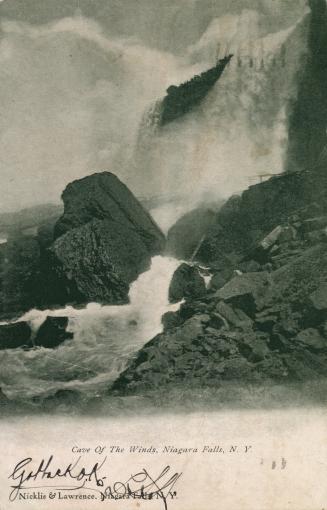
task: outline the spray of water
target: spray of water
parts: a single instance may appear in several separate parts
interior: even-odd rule
[[[208,62],[208,67],[213,66],[218,58],[231,53],[235,55],[221,77],[206,97],[202,104],[176,121],[161,127],[157,124],[161,108],[158,101],[150,107],[147,119],[141,123],[135,154],[138,172],[148,177],[148,193],[165,193],[172,196],[177,191],[184,196],[184,204],[195,206],[204,201],[227,197],[246,188],[260,179],[283,171],[288,138],[288,115],[292,102],[297,97],[297,86],[307,45],[308,18],[307,14],[294,25],[282,31],[267,34],[263,29],[262,16],[253,11],[244,11],[239,15],[229,15],[213,20],[197,44],[190,47],[188,57],[191,62]]]
[[[122,306],[103,306],[91,302],[84,310],[68,307],[58,310],[31,310],[19,319],[29,322],[35,333],[47,316],[69,316],[69,330],[74,333],[74,339],[67,341],[54,350],[42,348],[37,348],[27,351],[20,349],[0,351],[0,362],[1,366],[0,385],[9,397],[21,399],[49,395],[60,389],[83,390],[84,395],[93,394],[107,388],[123,369],[130,358],[144,343],[161,331],[161,317],[167,311],[177,309],[179,305],[168,305],[168,288],[173,273],[180,263],[176,259],[157,256],[152,259],[151,269],[143,274],[132,284],[130,291],[130,304]]]

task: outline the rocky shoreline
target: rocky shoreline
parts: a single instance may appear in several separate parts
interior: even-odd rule
[[[163,318],[164,331],[145,345],[109,390],[117,395],[136,394],[156,389],[161,390],[181,384],[193,387],[219,387],[223,382],[232,381],[242,384],[270,382],[279,384],[318,379],[327,375],[327,185],[325,171],[321,168],[312,173],[305,172],[273,178],[246,191],[239,197],[232,197],[216,215],[215,222],[206,231],[186,283],[180,277],[178,289],[180,298],[182,288],[184,301],[178,312],[166,314]],[[213,276],[205,292],[199,283],[200,273],[196,267],[204,263]],[[178,246],[179,254],[184,249]]]
[[[169,290],[169,303],[181,303],[178,312],[169,312],[162,316],[163,331],[144,345],[106,392],[112,396],[141,395],[184,387],[197,389],[218,388],[225,384],[256,385],[280,385],[318,381],[327,376],[327,179],[323,165],[311,172],[306,171],[278,176],[251,187],[240,196],[232,196],[220,209],[200,210],[197,223],[197,209],[180,219],[170,230],[166,244],[164,237],[149,215],[116,177],[109,173],[97,174],[70,184],[64,194],[64,214],[53,226],[52,235],[45,238],[39,230],[36,238],[22,238],[27,245],[38,243],[42,261],[52,262],[45,266],[29,254],[23,265],[14,267],[15,257],[9,260],[17,239],[9,242],[2,262],[4,290],[12,274],[8,269],[16,268],[18,272],[27,267],[31,277],[42,277],[42,282],[54,282],[61,293],[61,304],[71,303],[79,307],[91,300],[102,303],[119,304],[126,303],[130,282],[146,269],[154,253],[164,253],[181,259],[181,263],[173,275]],[[46,317],[36,334],[25,321],[0,325],[0,349],[29,349],[39,346],[52,349],[72,339],[67,317]],[[44,307],[54,302],[58,294],[49,286],[52,300],[40,302]],[[35,306],[39,302],[26,299],[22,308]],[[9,311],[18,315],[18,309],[11,300]],[[16,300],[22,297],[14,287],[11,291]],[[194,236],[189,236],[193,224]]]

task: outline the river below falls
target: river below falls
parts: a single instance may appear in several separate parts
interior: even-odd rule
[[[82,393],[85,398],[96,397],[103,393],[124,369],[131,358],[141,346],[162,330],[161,317],[166,311],[178,309],[179,305],[168,305],[168,291],[171,278],[180,261],[167,257],[157,256],[152,259],[151,268],[140,276],[131,286],[129,294],[130,304],[119,306],[104,306],[94,303],[88,304],[86,308],[80,309],[69,307],[57,310],[31,310],[19,319],[29,322],[35,333],[47,316],[69,316],[68,330],[74,333],[74,338],[65,342],[54,350],[41,347],[29,350],[17,349],[0,351],[0,387],[9,398],[19,401],[25,401],[29,399],[54,395],[59,390],[73,390]]]

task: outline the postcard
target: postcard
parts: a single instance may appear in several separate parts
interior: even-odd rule
[[[138,510],[327,510],[327,33],[327,5],[325,0],[11,0],[0,0],[0,452],[0,510]]]

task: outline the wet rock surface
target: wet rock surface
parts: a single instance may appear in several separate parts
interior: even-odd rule
[[[0,349],[12,349],[26,347],[31,347],[31,336],[32,332],[30,327],[27,322],[22,321],[20,322],[0,325]]]
[[[10,237],[0,251],[0,314],[9,318],[17,313],[34,308],[60,307],[66,304],[83,304],[92,301],[108,304],[127,303],[130,283],[137,279],[138,275],[149,268],[152,256],[162,252],[165,244],[164,236],[151,217],[129,190],[116,176],[108,172],[102,172],[70,183],[63,193],[64,211],[59,219],[55,216],[47,217],[36,226],[33,234],[26,235],[20,231]]]
[[[148,213],[123,183],[114,175],[108,172],[103,172],[70,183],[63,193],[64,213],[55,226],[54,233],[56,240],[51,249],[53,258],[52,263],[65,301],[87,302],[92,301],[115,304],[127,302],[130,283],[136,279],[139,274],[149,268],[151,257],[164,249],[165,238]]]
[[[119,394],[136,394],[156,388],[160,391],[164,388],[181,383],[196,387],[218,386],[225,381],[251,383],[273,382],[279,384],[308,381],[327,377],[327,241],[324,236],[308,236],[325,228],[324,204],[326,176],[322,177],[319,189],[308,175],[294,175],[263,184],[246,193],[239,199],[234,198],[220,212],[220,226],[205,239],[199,250],[214,276],[204,295],[186,297],[178,312],[170,313],[164,320],[164,331],[146,344],[109,390]],[[253,209],[252,236],[245,210],[239,215],[246,204],[247,210]],[[304,189],[303,181],[315,187],[315,194]],[[296,184],[294,197],[290,198],[289,183]],[[282,209],[279,194],[286,200]],[[279,205],[270,203],[274,196]],[[258,191],[263,188],[263,197]],[[254,197],[258,193],[259,203]],[[316,201],[310,204],[314,195]]]
[[[206,293],[206,288],[204,279],[200,274],[198,268],[195,266],[183,263],[175,271],[172,278],[169,289],[169,303],[176,303],[185,298],[196,298],[200,297]]]
[[[41,346],[47,348],[54,348],[56,347],[65,341],[73,338],[73,333],[67,331],[67,327],[69,321],[67,317],[58,317],[48,316],[39,328],[33,343],[36,346]]]

